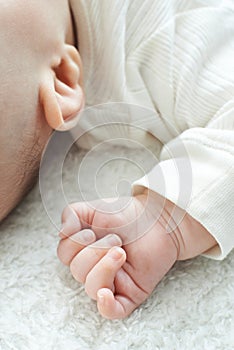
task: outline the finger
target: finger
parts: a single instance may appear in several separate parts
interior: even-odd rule
[[[83,229],[87,229],[92,227],[91,226],[92,222],[95,211],[95,207],[92,205],[88,203],[82,202],[77,202],[79,203],[74,203],[69,205],[63,210],[62,217],[62,226],[59,235],[62,239],[68,237],[73,234]]]
[[[115,295],[115,297],[113,293],[110,289],[104,288],[103,288],[98,291],[97,296],[97,306],[99,311],[102,316],[108,319],[122,319],[128,316],[138,305],[133,302],[132,300],[125,296],[121,295]]]
[[[62,226],[60,234],[59,234],[61,238],[65,238],[83,229],[88,228],[93,229],[95,233],[99,239],[110,233],[116,233],[116,228],[119,232],[119,227],[122,227],[121,219],[119,215],[114,215],[123,207],[124,209],[129,202],[129,198],[123,199],[119,200],[115,198],[106,198],[103,200],[96,200],[88,202],[80,202],[71,204],[65,208],[62,214]]]
[[[114,280],[117,273],[126,260],[126,253],[122,248],[114,246],[107,253],[93,268],[88,274],[86,278],[85,285],[85,290],[89,297],[96,300],[97,298],[97,291],[104,287],[108,288],[112,290],[114,284]]]
[[[73,259],[70,264],[70,269],[73,276],[78,282],[85,283],[87,275],[93,268],[103,257],[111,247],[116,246],[122,246],[122,241],[116,234],[106,235],[105,237],[82,249]]]
[[[66,239],[61,239],[58,246],[57,250],[57,254],[62,263],[66,265],[70,265],[71,262],[75,255],[79,252],[86,246],[95,242],[96,238],[96,237],[93,231],[89,229],[85,229],[71,236]]]
[[[62,226],[59,233],[60,238],[64,239],[75,233],[80,231],[82,228],[82,226],[79,217],[74,210],[71,205],[69,205],[63,210],[62,217],[61,222],[62,220]]]

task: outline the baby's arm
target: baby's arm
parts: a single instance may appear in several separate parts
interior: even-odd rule
[[[75,203],[65,209],[62,219],[63,225],[60,235],[61,239],[58,249],[58,255],[63,263],[69,265],[74,278],[85,285],[86,292],[92,299],[96,300],[99,311],[104,317],[112,319],[126,317],[150,295],[154,288],[177,260],[186,259],[198,255],[216,244],[212,236],[197,222],[181,210],[182,220],[169,234],[167,230],[168,224],[173,216],[174,205],[157,194],[153,192],[145,190],[143,194],[128,198],[116,199],[116,202],[107,202],[99,201],[88,203]]]

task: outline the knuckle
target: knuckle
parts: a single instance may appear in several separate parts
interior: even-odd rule
[[[110,220],[111,219],[107,216],[102,214],[101,216],[100,214],[96,221],[97,226],[101,228],[110,228],[112,226]]]
[[[95,216],[93,223],[93,227],[95,227],[95,229],[104,230],[105,233],[108,230],[110,233],[114,231],[118,225],[115,224],[115,219],[112,215],[104,214],[99,214]]]
[[[71,203],[69,204],[63,209],[62,214],[62,219],[66,220],[69,216],[75,216],[75,217],[77,216],[76,212],[81,208],[81,203]]]

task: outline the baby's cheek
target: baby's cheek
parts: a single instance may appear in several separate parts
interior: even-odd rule
[[[24,182],[25,180],[22,174],[22,170],[18,163],[13,161],[10,163],[4,163],[4,168],[0,167],[0,195],[1,199],[0,204],[0,221],[6,217],[16,206],[20,202],[24,196],[26,192],[26,186]]]

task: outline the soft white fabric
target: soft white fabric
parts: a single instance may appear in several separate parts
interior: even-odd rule
[[[121,123],[111,128],[96,128],[80,140],[79,144],[85,147],[90,147],[103,140],[120,136],[137,140],[141,143],[158,143],[161,153],[159,154],[160,162],[147,177],[135,182],[132,192],[137,193],[143,185],[160,193],[183,208],[207,228],[220,245],[206,254],[215,259],[223,259],[234,246],[234,73],[234,1],[208,0],[144,0],[105,0],[99,1],[83,0],[71,2],[78,33],[79,50],[83,59],[85,87],[88,106],[111,101],[125,102],[147,107],[155,112],[150,114],[129,113],[128,117],[117,113],[112,115],[109,122],[114,121]],[[178,193],[182,193],[185,197],[189,197],[188,179],[181,172],[179,180],[171,176],[177,158],[185,162],[189,160],[192,171],[192,191],[190,200],[178,199]],[[93,122],[92,118],[82,119],[78,127],[84,130],[91,128]],[[93,118],[104,124],[108,123],[108,113],[98,114]],[[165,185],[162,190],[155,179],[163,175]],[[122,127],[125,122],[135,127],[134,132],[127,127]]]
[[[56,249],[58,240],[57,231],[50,221],[42,205],[41,197],[37,187],[0,227],[0,350],[110,350],[215,350],[234,350],[234,320],[233,316],[234,302],[234,251],[224,261],[218,262],[200,257],[189,261],[177,263],[155,290],[151,297],[126,320],[110,322],[103,319],[98,314],[95,304],[85,295],[84,288],[73,279],[68,269],[61,264],[56,256]],[[113,162],[104,169],[98,180],[98,187],[103,195],[114,195],[115,183],[125,175],[131,183],[136,177],[136,167],[130,167],[130,162]],[[82,164],[84,153],[75,149],[68,157],[64,167],[63,186],[68,201],[82,200],[82,195],[77,189],[77,171]],[[46,180],[49,216],[59,219],[61,213],[60,208],[65,203],[60,203],[55,184],[57,175],[52,166]],[[91,169],[99,168],[101,158],[91,154],[87,163],[87,174],[83,189],[83,195],[90,198],[94,196],[92,187],[93,175]],[[113,150],[108,147],[105,151],[109,158],[116,157],[128,157],[137,163],[139,155],[148,161],[147,167],[152,167],[151,160],[145,153],[135,154],[134,150]]]

